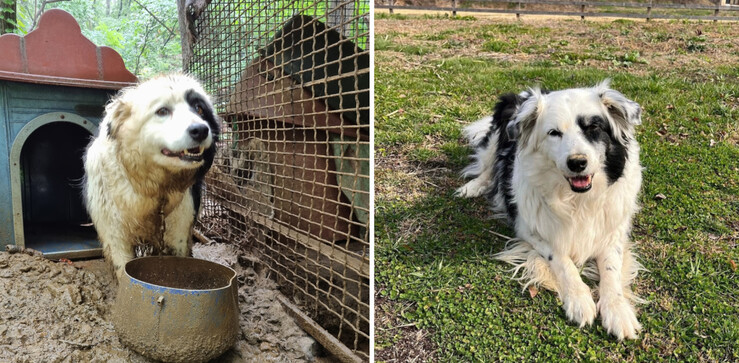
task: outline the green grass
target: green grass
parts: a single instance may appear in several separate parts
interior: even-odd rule
[[[739,360],[739,297],[736,268],[739,258],[736,245],[739,235],[739,68],[736,63],[692,68],[658,67],[638,52],[623,51],[597,65],[587,64],[589,55],[571,51],[567,62],[556,53],[526,61],[497,60],[473,55],[432,57],[443,48],[427,44],[429,58],[420,67],[404,68],[385,52],[395,48],[387,45],[376,53],[375,84],[376,201],[375,208],[375,276],[380,295],[398,306],[403,321],[430,333],[440,361],[570,361],[574,359],[604,361],[726,361]],[[634,289],[650,303],[638,306],[638,317],[644,328],[638,340],[619,342],[607,334],[597,320],[593,327],[581,329],[567,321],[555,293],[541,290],[533,299],[510,277],[509,267],[491,258],[506,242],[488,231],[511,235],[513,231],[490,217],[485,200],[461,200],[452,194],[464,181],[457,177],[470,152],[461,138],[460,127],[490,112],[498,94],[538,84],[550,89],[592,85],[607,77],[613,78],[612,86],[640,103],[644,110],[643,124],[637,129],[645,175],[640,200],[642,208],[634,222],[635,247],[648,271],[640,274]],[[486,41],[524,32],[536,33],[530,26],[470,23],[462,33],[479,32],[483,49],[513,54],[521,50],[512,45],[484,45]],[[392,349],[398,331],[376,325],[376,349]],[[691,35],[653,28],[641,41],[649,44],[651,39],[691,39]],[[719,25],[709,37],[692,41],[709,49],[715,36],[736,36],[736,32]],[[619,33],[623,23],[614,23],[608,28]],[[662,193],[668,198],[657,201],[653,195]],[[701,49],[685,53],[701,57]],[[594,32],[607,26],[593,23]],[[438,37],[440,45],[452,33]],[[430,41],[441,30],[426,35]],[[558,32],[556,23],[547,26]]]

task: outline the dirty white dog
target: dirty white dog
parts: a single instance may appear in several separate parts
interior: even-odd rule
[[[640,327],[632,303],[640,300],[631,292],[630,285],[640,267],[630,249],[629,237],[633,216],[638,208],[637,199],[642,179],[638,144],[634,136],[634,126],[641,124],[641,107],[610,87],[607,80],[592,88],[568,89],[549,93],[536,88],[517,94],[508,94],[501,96],[492,116],[478,121],[465,128],[464,132],[475,150],[474,161],[463,173],[474,178],[456,191],[462,197],[486,196],[491,202],[494,210],[507,219],[515,229],[516,237],[497,258],[514,265],[514,275],[526,286],[534,283],[558,292],[568,318],[582,326],[592,324],[599,312],[604,328],[619,339],[636,338]],[[580,269],[583,265],[585,275],[599,281],[599,300],[596,306],[591,290],[580,277]]]
[[[200,203],[202,179],[212,164],[219,132],[219,127],[210,99],[197,81],[186,75],[175,74],[156,78],[121,91],[107,106],[97,135],[88,147],[84,157],[86,205],[103,247],[104,256],[112,265],[119,279],[123,273],[123,267],[130,259],[143,255],[171,254],[185,257],[191,253],[191,231]]]

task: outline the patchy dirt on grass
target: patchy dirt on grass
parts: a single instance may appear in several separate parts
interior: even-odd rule
[[[117,285],[107,264],[101,259],[73,262],[55,262],[31,253],[21,252],[13,253],[1,252],[0,257],[0,362],[152,362],[120,343],[110,320],[110,308],[115,298]],[[298,362],[305,361],[332,362],[331,358],[323,357],[323,349],[288,316],[277,299],[279,293],[272,281],[258,273],[257,262],[232,245],[222,244],[203,245],[195,244],[193,256],[227,265],[238,272],[241,333],[235,346],[214,362]]]
[[[498,18],[482,18],[472,21],[414,18],[402,20],[388,19],[375,19],[375,39],[393,42],[389,49],[378,49],[378,61],[394,65],[394,68],[414,68],[426,62],[454,57],[474,57],[517,62],[549,61],[556,64],[579,65],[603,69],[628,68],[632,73],[646,74],[654,70],[670,71],[679,70],[694,70],[692,76],[699,80],[710,80],[712,67],[739,64],[739,28],[732,22],[643,21],[638,20],[583,21],[559,18],[525,17],[521,20]]]
[[[732,23],[721,23],[669,21],[615,20],[582,21],[556,17],[525,17],[519,22],[513,17],[499,16],[468,21],[437,18],[426,19],[419,16],[406,19],[375,19],[376,70],[414,70],[426,68],[436,71],[445,59],[461,57],[525,64],[540,62],[547,64],[621,71],[626,70],[630,73],[648,75],[678,72],[698,82],[711,82],[714,77],[714,68],[739,64],[739,28]],[[440,186],[455,188],[463,183],[441,154],[438,159],[420,163],[410,160],[411,149],[438,150],[442,141],[429,140],[419,145],[382,145],[375,160],[376,174],[375,192],[380,198],[414,200],[425,196]],[[389,117],[404,110],[396,110],[378,117]],[[729,140],[737,139],[735,132],[724,136]]]
[[[399,155],[390,155],[375,158],[375,172],[380,174],[376,176],[375,191],[376,197],[388,200],[398,199],[396,200],[413,201],[425,197],[429,191],[453,186],[450,182],[455,180],[449,177],[452,172],[445,164],[445,160],[432,160],[425,163],[411,162]]]
[[[379,288],[375,298],[375,333],[378,341],[391,342],[390,346],[375,348],[375,361],[394,362],[402,363],[411,362],[432,362],[437,361],[437,348],[430,338],[430,332],[418,328],[411,324],[404,324],[401,320],[397,306],[398,304],[381,297],[378,292],[383,289]]]

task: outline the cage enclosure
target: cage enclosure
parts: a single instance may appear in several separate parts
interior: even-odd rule
[[[205,239],[237,244],[257,254],[288,300],[313,320],[305,323],[321,325],[319,335],[327,333],[336,346],[320,337],[315,337],[343,360],[369,360],[369,234],[370,200],[369,196],[370,108],[369,3],[365,1],[179,1],[184,69],[199,78],[212,97],[223,124],[223,135],[216,160],[206,179],[203,208],[195,231]]]

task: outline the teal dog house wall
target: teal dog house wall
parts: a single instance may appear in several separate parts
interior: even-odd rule
[[[23,37],[11,34],[0,36],[0,247],[11,245],[39,250],[48,258],[74,258],[100,255],[101,251],[94,228],[91,224],[83,204],[82,191],[83,166],[82,155],[92,136],[96,135],[105,105],[120,88],[134,84],[137,78],[126,70],[121,57],[110,48],[96,46],[81,34],[79,26],[71,15],[61,10],[50,10],[42,15],[37,29]]]

